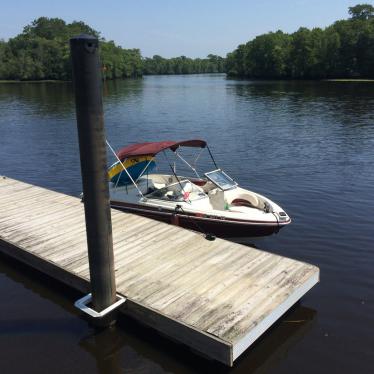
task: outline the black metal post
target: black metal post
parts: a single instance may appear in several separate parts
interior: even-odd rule
[[[72,58],[73,77],[75,92],[76,110],[83,188],[87,238],[93,308],[97,311],[101,311],[115,302],[116,296],[112,236],[112,231],[107,172],[107,161],[102,102],[102,86],[98,45],[98,39],[92,36],[83,34],[70,39],[70,46]]]

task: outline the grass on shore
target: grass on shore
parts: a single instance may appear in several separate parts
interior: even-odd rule
[[[374,79],[364,79],[356,78],[358,79],[352,78],[343,78],[339,79],[325,79],[322,81],[335,82],[350,82],[348,83],[355,82],[360,82],[358,83],[367,82],[374,82]]]
[[[70,81],[58,80],[0,80],[0,83],[7,83],[11,84],[24,83],[63,83],[68,82]]]

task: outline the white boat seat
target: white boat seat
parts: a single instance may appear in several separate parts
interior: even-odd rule
[[[164,188],[165,187],[170,184],[177,182],[176,178],[174,176],[155,174],[150,174],[148,177],[149,180],[152,181],[153,186],[158,189]]]
[[[164,183],[157,183],[153,182],[153,186],[157,189],[160,189],[166,186],[166,184]]]
[[[252,206],[256,207],[259,205],[259,201],[257,197],[251,194],[245,193],[241,193],[243,194],[239,194],[236,196],[232,196],[231,201],[227,202],[231,205],[244,206]]]

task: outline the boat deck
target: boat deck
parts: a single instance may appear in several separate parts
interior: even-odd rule
[[[117,292],[128,299],[121,308],[122,312],[209,357],[230,365],[266,330],[310,289],[319,281],[319,269],[314,266],[260,250],[219,239],[208,241],[198,234],[178,227],[112,209],[112,222]],[[0,251],[25,263],[85,293],[90,290],[84,213],[83,204],[77,198],[4,177],[0,177]]]

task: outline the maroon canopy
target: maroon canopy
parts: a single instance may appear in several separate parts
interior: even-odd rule
[[[154,156],[158,153],[166,149],[170,149],[174,151],[180,146],[204,148],[206,146],[206,142],[202,140],[187,140],[178,142],[172,141],[150,142],[129,145],[119,150],[117,154],[118,158],[122,160],[129,157],[135,156],[150,155]]]

